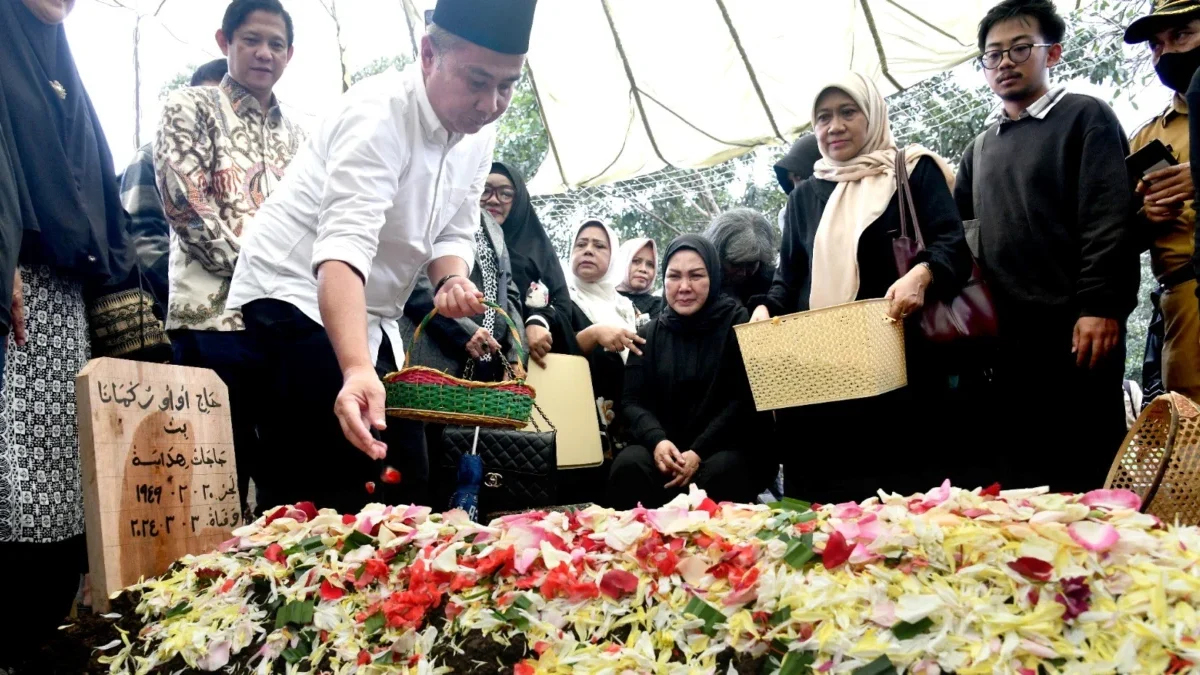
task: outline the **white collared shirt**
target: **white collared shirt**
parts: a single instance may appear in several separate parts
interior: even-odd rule
[[[997,134],[1001,133],[1003,127],[1008,124],[1029,118],[1044,120],[1049,113],[1068,92],[1065,86],[1058,86],[1051,89],[1042,97],[1029,106],[1019,114],[1018,118],[1014,119],[1009,117],[1002,106],[992,113],[987,124],[997,124]]]
[[[470,136],[449,133],[438,119],[428,99],[419,63],[401,73],[389,72],[361,82],[341,97],[338,109],[325,120],[292,163],[283,183],[258,211],[249,237],[245,240],[232,283],[228,305],[236,308],[258,299],[270,298],[289,302],[321,324],[315,273],[320,264],[333,259],[351,265],[364,279],[368,317],[368,346],[374,359],[386,332],[399,364],[403,363],[403,349],[397,322],[421,272],[432,259],[455,255],[473,265],[475,231],[479,226],[481,193],[491,166],[495,134],[493,126]]]

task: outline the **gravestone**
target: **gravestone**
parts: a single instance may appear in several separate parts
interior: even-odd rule
[[[212,370],[102,358],[90,361],[76,378],[82,476],[88,550],[94,606],[101,612],[108,611],[109,595],[140,580],[163,574],[172,562],[187,554],[212,551],[242,523],[227,388]]]

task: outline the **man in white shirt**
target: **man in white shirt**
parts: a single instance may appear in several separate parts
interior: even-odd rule
[[[260,376],[261,442],[274,465],[258,487],[261,507],[309,499],[322,506],[352,511],[368,501],[393,501],[386,495],[369,496],[365,483],[379,483],[381,469],[388,460],[407,473],[427,471],[423,448],[400,448],[389,457],[387,443],[376,433],[385,431],[384,389],[378,375],[403,363],[403,348],[396,323],[422,268],[435,283],[435,306],[451,319],[482,313],[481,294],[469,280],[481,193],[492,161],[495,122],[507,108],[524,64],[535,0],[439,0],[428,32],[421,41],[421,60],[401,73],[386,73],[362,82],[342,97],[337,110],[321,124],[289,169],[288,179],[259,211],[235,271],[228,305],[242,308],[248,334],[264,355]]]

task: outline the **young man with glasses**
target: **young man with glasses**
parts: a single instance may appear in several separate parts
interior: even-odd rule
[[[1054,490],[1078,491],[1101,487],[1125,431],[1122,392],[1125,320],[1136,303],[1138,280],[1137,250],[1132,238],[1133,192],[1124,161],[1130,149],[1115,113],[1102,101],[1049,86],[1049,70],[1061,63],[1066,26],[1050,0],[1006,0],[989,11],[979,27],[980,62],[987,82],[1003,103],[992,123],[963,153],[954,196],[968,227],[968,239],[991,285],[1002,333],[996,375],[999,397],[980,422],[1020,432],[997,450],[1011,469],[996,477],[1014,488],[1047,484]],[[1051,401],[1055,415],[1035,434],[1023,423],[1031,406],[1048,404],[1044,396],[1031,401],[1029,385],[1045,385],[1062,394]],[[1018,448],[1030,453],[1025,463],[1012,454]]]

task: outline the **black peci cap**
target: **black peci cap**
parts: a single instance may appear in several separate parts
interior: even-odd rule
[[[453,34],[482,47],[504,54],[521,55],[528,52],[536,0],[438,0],[432,19],[433,23]]]

